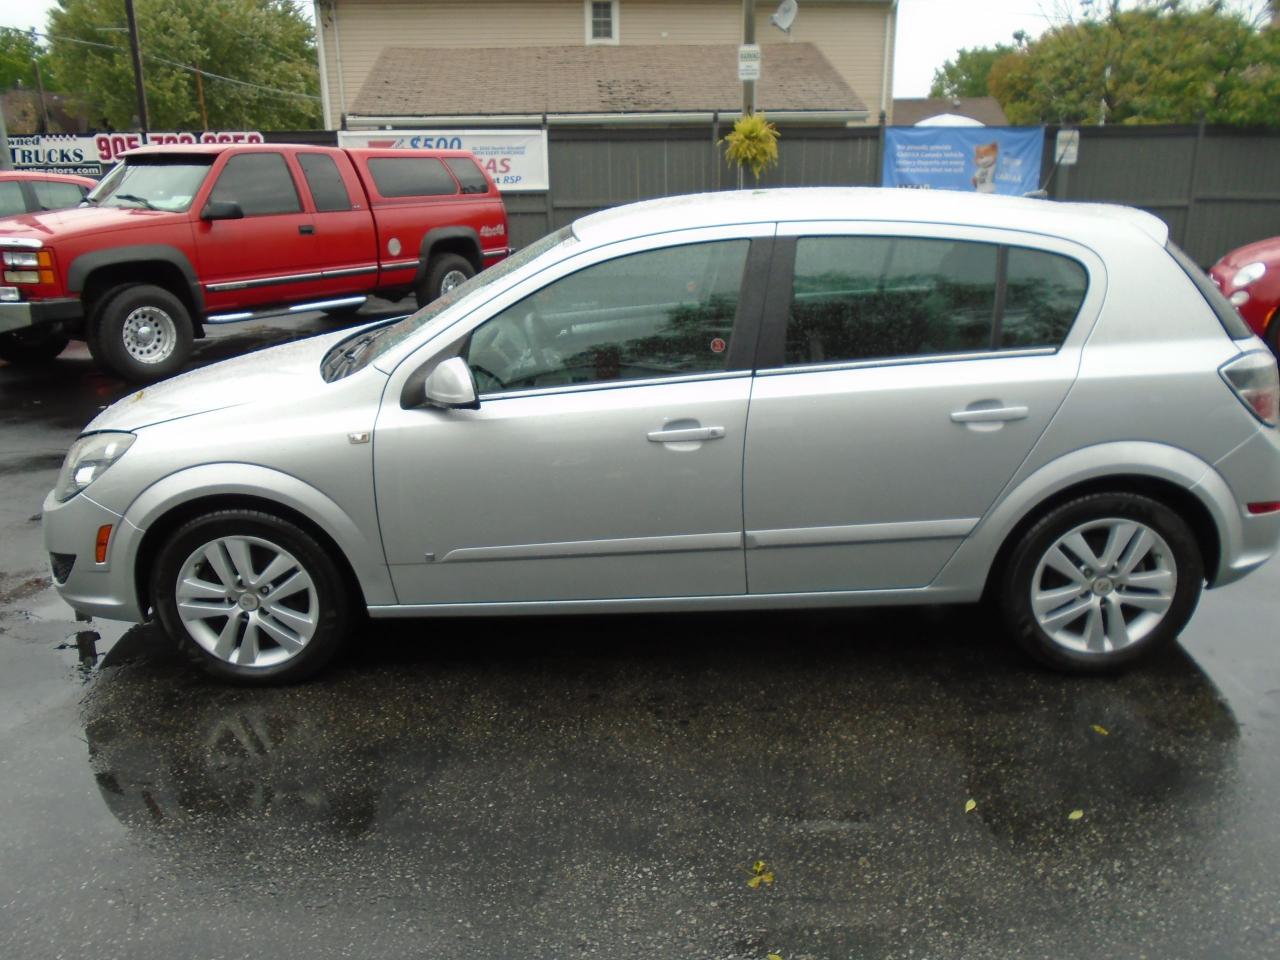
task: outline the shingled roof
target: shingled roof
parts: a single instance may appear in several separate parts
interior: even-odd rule
[[[710,45],[608,45],[457,49],[386,47],[361,88],[350,113],[359,116],[483,116],[735,111],[741,108],[742,88],[737,78],[737,46],[732,44]],[[767,44],[756,103],[762,111],[835,111],[865,114],[865,105],[813,43]]]

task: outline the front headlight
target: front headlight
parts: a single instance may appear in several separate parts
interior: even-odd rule
[[[103,432],[81,437],[71,447],[62,466],[54,492],[55,498],[60,502],[66,502],[84,489],[100,476],[130,448],[136,438],[133,434],[124,432]]]
[[[1252,262],[1239,269],[1231,279],[1231,286],[1235,288],[1245,287],[1255,282],[1266,273],[1266,265],[1261,262]]]

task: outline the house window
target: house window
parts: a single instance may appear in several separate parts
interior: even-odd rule
[[[586,31],[586,43],[591,44],[617,44],[619,39],[618,20],[618,0],[586,0],[585,5]]]

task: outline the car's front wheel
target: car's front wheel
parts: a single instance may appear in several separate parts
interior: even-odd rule
[[[1120,668],[1173,640],[1188,621],[1198,601],[1204,577],[1203,559],[1193,531],[1175,511],[1150,497],[1131,493],[1109,493],[1083,496],[1054,508],[1025,532],[1014,546],[1001,576],[997,596],[1011,635],[1028,654],[1046,665],[1072,672],[1105,672]]]
[[[128,381],[146,383],[171,376],[180,370],[192,352],[194,333],[190,313],[180,299],[164,288],[148,284],[135,284],[118,288],[91,311],[91,328],[88,332],[94,356],[113,373]]]
[[[186,522],[161,546],[149,588],[160,622],[186,653],[211,674],[223,679],[249,684],[293,682],[309,677],[327,664],[339,650],[349,625],[351,611],[341,571],[328,551],[311,533],[280,517],[254,510],[222,510]]]

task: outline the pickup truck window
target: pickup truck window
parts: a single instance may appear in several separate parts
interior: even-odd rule
[[[378,191],[383,197],[390,198],[450,195],[457,194],[457,187],[453,179],[439,159],[414,157],[396,158],[370,158],[369,168]]]
[[[232,201],[238,203],[246,217],[294,213],[300,213],[302,208],[295,184],[282,153],[254,153],[237,154],[228,160],[210,194],[210,201]]]
[[[473,160],[466,158],[450,158],[445,161],[460,183],[464,194],[483,194],[489,192],[489,185],[487,180]]]
[[[84,190],[76,184],[57,181],[50,181],[34,180],[32,184],[39,207],[45,210],[68,208],[78,205],[84,195]]]
[[[145,207],[179,213],[188,209],[211,167],[214,158],[210,156],[168,156],[131,157],[115,167],[88,196],[89,202],[97,205],[128,208]]]
[[[298,159],[318,212],[335,212],[351,210],[351,201],[336,164],[332,157],[325,154],[315,153],[299,153]]]

